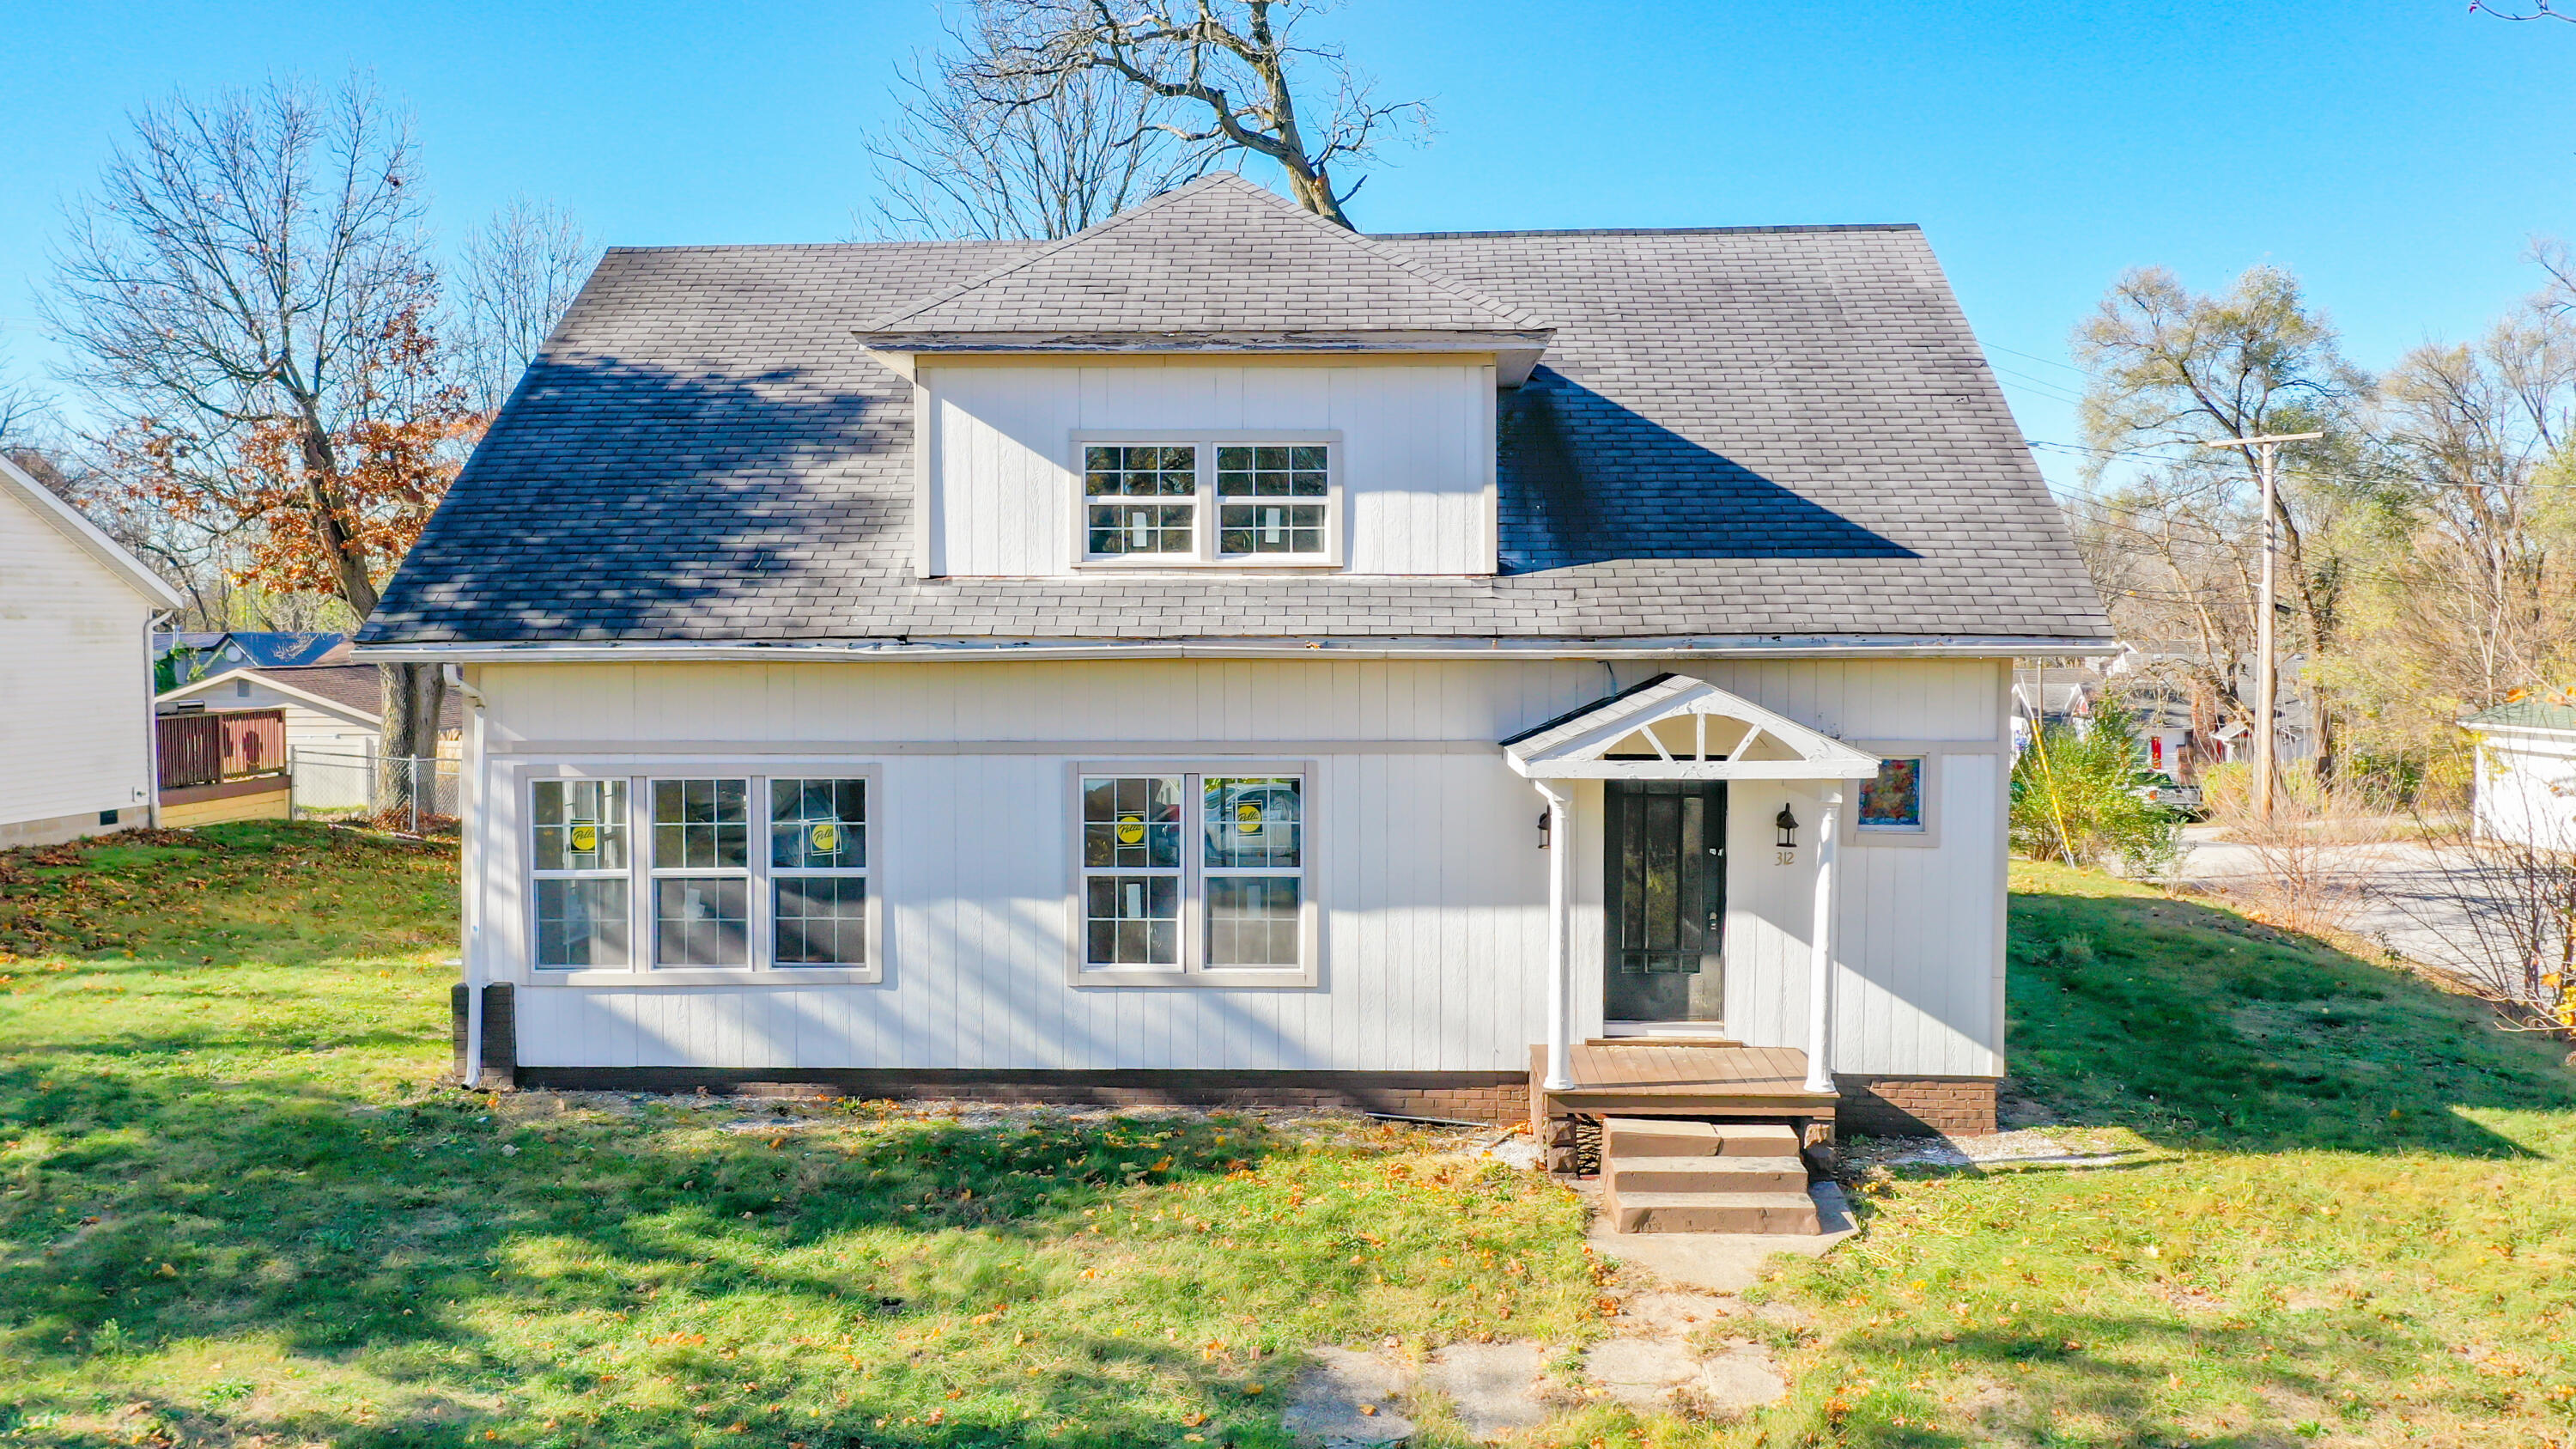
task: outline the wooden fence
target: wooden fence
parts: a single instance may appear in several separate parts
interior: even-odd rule
[[[159,715],[156,719],[159,746],[159,786],[166,791],[267,774],[283,774],[288,767],[283,709],[216,711]]]

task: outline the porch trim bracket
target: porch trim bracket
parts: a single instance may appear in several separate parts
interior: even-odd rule
[[[1499,742],[1511,769],[1532,781],[1548,809],[1549,899],[1547,1091],[1572,1088],[1573,984],[1569,913],[1572,879],[1569,781],[1627,779],[1676,780],[1757,780],[1811,784],[1819,795],[1814,916],[1811,927],[1807,1090],[1832,1092],[1834,971],[1832,929],[1841,784],[1875,777],[1881,759],[1694,677],[1666,673]]]

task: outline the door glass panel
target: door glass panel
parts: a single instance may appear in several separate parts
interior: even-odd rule
[[[1612,1021],[1711,1022],[1722,1021],[1724,1004],[1723,925],[1725,906],[1725,787],[1721,782],[1611,781],[1605,788],[1607,839],[1605,1019]]]

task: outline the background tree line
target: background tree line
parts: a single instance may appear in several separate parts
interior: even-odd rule
[[[2247,450],[2194,446],[2209,440],[2322,430],[2323,441],[2283,447],[2276,515],[2280,542],[2276,630],[2286,659],[2283,690],[2304,695],[2317,737],[2319,775],[2410,788],[2426,777],[2456,787],[2467,759],[2458,717],[2524,690],[2562,687],[2576,671],[2576,270],[2563,247],[2535,248],[2546,285],[2469,343],[2425,343],[2374,376],[2344,357],[2334,328],[2284,269],[2257,266],[2221,293],[2195,293],[2161,267],[2124,274],[2074,335],[2074,354],[2088,376],[2082,409],[2090,490],[2066,505],[2079,543],[2122,637],[2147,651],[2143,683],[2187,701],[2200,732],[2252,721],[2260,531],[2258,482]]]
[[[138,112],[92,193],[67,210],[41,315],[68,355],[58,396],[0,364],[0,450],[168,574],[191,602],[178,627],[348,629],[361,621],[599,256],[572,218],[551,203],[515,200],[450,249],[432,233],[423,160],[405,112],[356,75],[334,88],[291,79],[207,96],[181,94]],[[1064,236],[1219,166],[1266,165],[1301,204],[1340,225],[1357,181],[1338,181],[1386,135],[1422,124],[1420,103],[1379,104],[1339,50],[1301,37],[1315,6],[1295,0],[970,0],[952,13],[947,48],[896,70],[896,118],[864,144],[878,171],[873,232],[906,237],[1039,239]],[[445,683],[430,666],[383,668],[387,752],[433,754]]]

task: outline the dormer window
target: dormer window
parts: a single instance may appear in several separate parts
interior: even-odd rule
[[[1080,562],[1138,567],[1338,567],[1341,558],[1335,435],[1289,434],[1111,438],[1087,436],[1077,440],[1082,469]]]
[[[1324,554],[1328,507],[1328,447],[1320,444],[1259,446],[1230,445],[1217,447],[1218,544],[1220,556]]]

